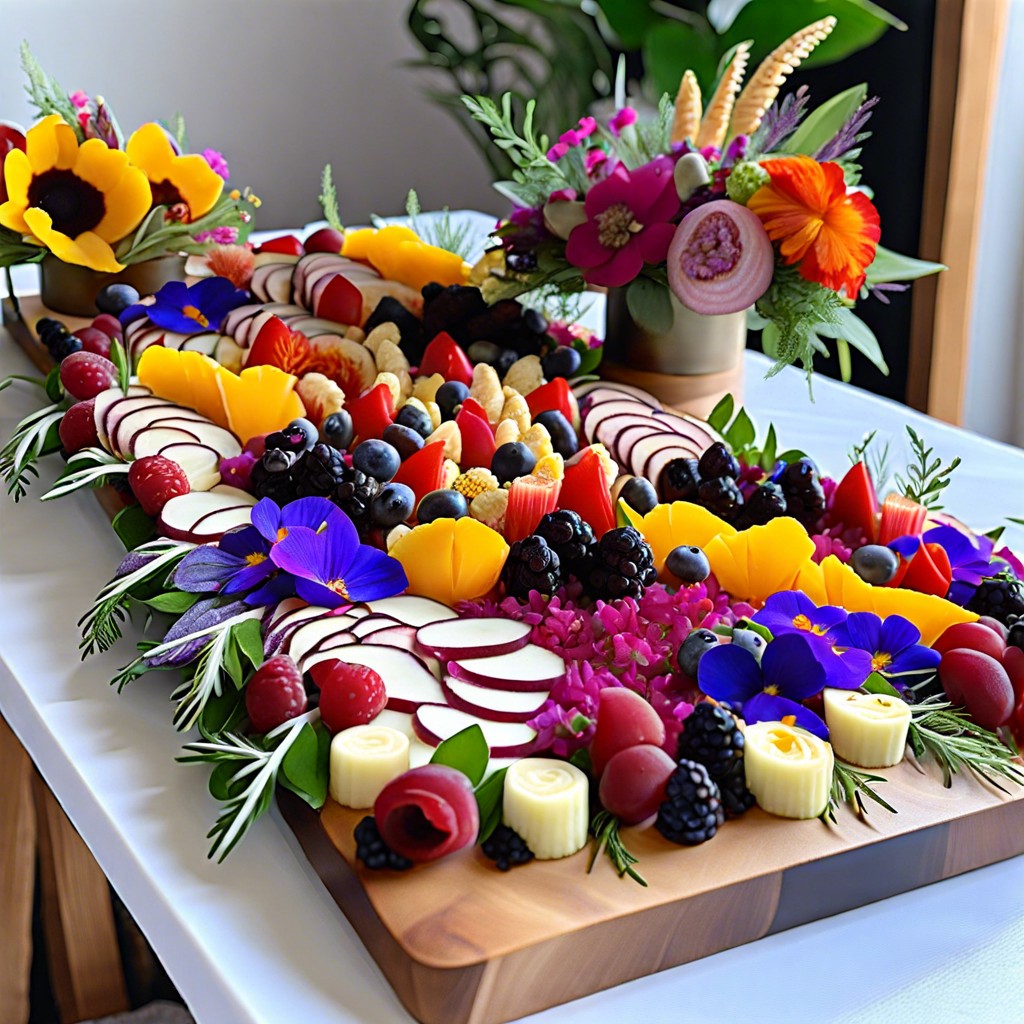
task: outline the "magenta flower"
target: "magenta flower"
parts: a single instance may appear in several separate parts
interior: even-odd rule
[[[230,245],[236,243],[238,236],[238,232],[237,228],[226,226],[220,226],[210,230],[201,232],[192,237],[198,243],[204,243],[211,242],[218,245]]]
[[[588,220],[571,231],[566,248],[566,257],[571,264],[584,270],[583,277],[590,284],[611,287],[622,286],[637,278],[645,263],[655,264],[665,260],[675,229],[671,221],[678,211],[679,203],[673,178],[673,160],[669,157],[660,157],[632,171],[620,164],[616,166],[605,179],[593,185],[584,202]]]
[[[588,177],[594,177],[606,170],[609,159],[608,155],[604,150],[597,147],[593,147],[588,150],[585,157],[585,170]]]
[[[617,111],[610,120],[609,127],[611,132],[615,137],[619,137],[625,128],[635,123],[638,115],[635,109],[630,107],[624,107]]]
[[[202,156],[215,173],[226,181],[230,175],[228,163],[221,153],[211,148],[203,149]]]

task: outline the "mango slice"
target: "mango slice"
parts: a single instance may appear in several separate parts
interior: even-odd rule
[[[665,582],[673,580],[665,569],[665,560],[673,549],[681,545],[696,545],[704,548],[716,536],[733,537],[737,532],[734,527],[701,506],[683,501],[660,504],[642,517],[620,500],[620,508],[628,520],[644,537],[652,548],[655,566]]]
[[[463,284],[468,280],[469,266],[460,256],[427,243],[409,228],[398,225],[390,225],[380,229],[370,228],[346,232],[342,254],[349,258],[367,261],[385,278],[418,290],[431,281],[444,285]]]

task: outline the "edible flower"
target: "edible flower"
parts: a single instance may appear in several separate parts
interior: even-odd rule
[[[271,548],[271,558],[278,567],[295,578],[296,594],[308,603],[333,608],[354,602],[375,600],[403,592],[408,585],[405,572],[401,564],[379,549],[360,543],[357,530],[348,517],[338,508],[332,506],[332,512],[325,525],[319,532],[304,526],[293,527]]]
[[[746,204],[761,220],[771,240],[780,243],[779,249],[786,265],[798,265],[801,276],[835,291],[845,290],[847,299],[855,299],[865,281],[865,271],[875,258],[880,234],[879,213],[866,195],[858,191],[847,193],[842,166],[833,162],[821,163],[803,155],[762,161],[761,166],[771,175],[771,181],[752,195]]]
[[[141,126],[129,139],[126,148],[127,157],[133,166],[141,170],[151,183],[153,206],[185,206],[184,222],[190,223],[202,217],[212,209],[223,191],[224,179],[201,154],[177,155],[167,134],[159,124],[151,122]]]
[[[281,507],[269,498],[263,498],[252,509],[251,522],[268,543],[275,543],[286,537],[291,529],[298,527],[308,528],[316,532],[326,529],[329,524],[338,522],[339,509],[326,497],[311,496],[295,500]]]
[[[940,653],[920,644],[921,634],[919,629],[901,615],[890,615],[884,619],[871,612],[851,613],[834,631],[838,644],[868,652],[871,656],[871,671],[881,673],[898,688],[905,687],[899,677],[936,671],[941,658]]]
[[[187,334],[219,330],[228,312],[249,301],[247,293],[235,287],[231,281],[222,277],[209,277],[190,286],[178,281],[167,282],[156,294],[151,304],[137,304],[127,307],[120,315],[121,323],[126,324],[144,314],[157,326],[170,331]]]
[[[24,152],[26,148],[26,137],[20,129],[9,123],[0,123],[0,204],[6,203],[8,196],[4,180],[3,167],[7,154],[16,149]]]
[[[295,592],[291,580],[278,574],[277,566],[268,558],[271,546],[255,527],[247,526],[225,534],[216,545],[203,545],[192,550],[180,562],[174,574],[173,583],[180,590],[192,593],[213,592],[227,594],[240,594],[246,591],[245,603],[254,607],[274,603]]]
[[[822,647],[808,634],[790,633],[775,638],[765,648],[760,665],[751,652],[735,644],[721,644],[708,650],[701,658],[698,667],[698,685],[705,694],[714,699],[740,705],[742,718],[749,724],[762,721],[781,721],[792,719],[796,724],[823,739],[827,739],[828,731],[824,721],[801,702],[836,684],[820,657]]]
[[[957,528],[947,525],[939,525],[930,529],[920,538],[906,537],[898,538],[888,546],[907,559],[912,558],[921,544],[938,544],[944,549],[949,559],[952,579],[946,598],[960,605],[966,605],[984,578],[992,574],[991,561],[995,544],[988,538],[983,536],[972,538]]]
[[[583,269],[583,277],[589,284],[610,287],[622,286],[636,278],[646,263],[657,264],[665,259],[676,228],[671,222],[680,207],[673,178],[673,160],[669,157],[659,157],[632,171],[620,164],[587,192],[585,200],[586,221],[573,229],[567,241],[566,257],[571,264]]]
[[[629,107],[623,107],[617,111],[610,120],[609,124],[609,128],[613,136],[619,137],[626,128],[632,125],[636,122],[638,116],[635,108]]]
[[[90,139],[79,145],[74,129],[55,113],[44,118],[26,133],[26,150],[12,149],[2,163],[8,200],[0,207],[0,224],[20,234],[31,236],[63,261],[106,273],[123,270],[111,247],[138,226],[151,204],[151,191],[145,175],[130,164],[127,156],[99,139]]]

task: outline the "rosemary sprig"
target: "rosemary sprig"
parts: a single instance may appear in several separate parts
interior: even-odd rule
[[[949,484],[951,475],[961,463],[961,457],[956,457],[944,468],[940,457],[933,457],[934,448],[927,447],[923,438],[908,424],[906,428],[914,460],[907,468],[905,477],[897,473],[894,478],[897,488],[908,498],[933,511],[939,511],[942,507],[938,502],[942,492]]]
[[[627,875],[642,886],[647,887],[648,883],[638,871],[632,867],[639,861],[623,844],[619,835],[620,820],[608,811],[602,810],[595,814],[591,822],[590,831],[596,841],[588,863],[587,872],[591,872],[596,861],[602,850],[606,852],[620,878]]]
[[[834,811],[843,803],[849,804],[858,816],[864,818],[868,812],[863,799],[865,797],[875,802],[891,813],[899,812],[872,789],[872,785],[887,782],[885,778],[878,775],[870,774],[836,759],[834,763],[832,784],[828,804],[819,817],[823,822],[836,824],[837,819]]]
[[[54,452],[61,448],[57,428],[65,410],[62,404],[56,403],[31,414],[20,422],[9,440],[0,450],[0,474],[7,486],[8,493],[13,495],[16,502],[26,494],[30,479],[39,476],[35,464],[41,457]]]
[[[912,707],[908,741],[916,758],[920,759],[927,754],[939,764],[943,774],[943,783],[946,788],[952,787],[952,776],[962,770],[969,771],[1003,792],[1008,792],[1000,783],[999,779],[1024,786],[1024,770],[1014,762],[1012,752],[1000,740],[996,734],[972,723],[965,710],[954,706],[938,697],[931,697]]]
[[[71,127],[80,142],[84,141],[84,132],[78,121],[67,93],[52,76],[45,71],[32,53],[27,41],[23,41],[20,50],[22,68],[28,81],[25,87],[32,105],[36,107],[41,118],[56,113]]]
[[[98,487],[108,482],[108,478],[119,474],[126,475],[129,471],[129,464],[98,448],[86,448],[74,454],[68,459],[67,468],[49,490],[40,497],[40,501],[50,501],[67,495],[79,490]]]
[[[412,230],[429,244],[457,255],[467,260],[471,250],[470,238],[471,234],[470,224],[464,220],[460,225],[453,221],[449,207],[443,207],[439,218],[428,224],[420,220],[422,209],[417,192],[413,189],[409,189],[406,201],[406,211]]]
[[[322,172],[321,181],[321,190],[318,198],[325,217],[330,227],[339,232],[344,232],[344,226],[340,216],[337,192],[333,180],[332,164],[326,164]]]

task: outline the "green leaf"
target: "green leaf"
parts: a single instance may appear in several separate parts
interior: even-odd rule
[[[849,383],[852,378],[852,362],[849,343],[845,339],[839,338],[836,343],[838,356],[841,380],[845,383]]]
[[[109,356],[117,370],[119,387],[126,395],[129,388],[131,373],[131,365],[123,345],[118,339],[112,339]]]
[[[179,615],[186,611],[198,600],[200,595],[176,590],[156,594],[152,597],[146,599],[142,602],[157,611],[175,615]]]
[[[772,632],[762,624],[746,618],[737,621],[735,628],[741,628],[750,630],[756,633],[760,636],[767,642],[771,642],[774,638]]]
[[[631,282],[626,291],[627,307],[632,318],[640,326],[653,333],[662,334],[670,330],[673,320],[672,306],[668,289],[644,276],[639,276]]]
[[[794,133],[786,141],[779,150],[784,153],[813,155],[826,143],[831,140],[867,98],[867,84],[860,84],[844,91],[826,101],[806,117]]]
[[[477,787],[474,794],[476,798],[478,807],[480,824],[477,839],[478,844],[486,841],[500,822],[502,813],[503,786],[507,768],[502,768],[489,776]]]
[[[899,698],[900,696],[899,692],[878,672],[872,672],[862,685],[863,689],[870,693],[877,693]]]
[[[789,449],[778,455],[777,460],[789,464],[806,457],[806,452],[799,449]]]
[[[724,435],[731,448],[735,451],[742,451],[752,445],[756,439],[756,430],[752,421],[745,409],[741,408],[730,426]]]
[[[719,44],[712,31],[702,32],[688,24],[666,19],[646,33],[643,44],[644,66],[651,90],[656,96],[666,92],[675,97],[684,72],[689,69],[696,75],[702,91],[707,96],[713,89],[719,54]]]
[[[623,506],[627,504],[621,499],[615,504],[616,525],[618,528],[631,526],[632,524]]]
[[[880,245],[878,245],[874,261],[866,268],[866,282],[869,286],[875,284],[915,280],[925,276],[943,271],[947,269],[943,264],[926,261],[899,254]]]
[[[660,24],[661,19],[651,8],[647,0],[596,0],[599,8],[624,49],[629,50],[640,49],[643,45],[646,34]]]
[[[63,388],[60,382],[59,369],[59,365],[50,370],[45,379],[44,384],[44,388],[46,395],[50,402],[55,404],[61,401],[64,396]]]
[[[264,658],[263,640],[258,619],[249,619],[232,627],[232,637],[241,652],[254,668],[258,668],[262,665]]]
[[[888,368],[878,340],[869,326],[846,307],[840,307],[835,312],[837,324],[821,323],[815,325],[814,329],[817,334],[827,337],[848,342],[851,346],[859,351],[883,373],[888,374]]]
[[[228,675],[237,690],[241,690],[245,682],[245,674],[241,660],[241,652],[233,635],[228,640],[225,646],[222,658],[222,665],[224,670]]]
[[[136,503],[125,507],[115,515],[111,522],[112,528],[126,549],[130,551],[154,538],[156,534],[156,527],[155,520],[144,512],[141,506]],[[159,610],[174,610],[160,608]]]
[[[603,353],[603,348],[590,348],[588,344],[580,339],[573,340],[573,347],[581,354],[581,364],[577,375],[582,376],[593,374],[600,364]]]
[[[761,452],[760,466],[764,471],[769,472],[774,469],[777,459],[777,438],[775,429],[773,424],[769,424],[768,433]]]
[[[200,731],[206,738],[213,738],[236,728],[245,716],[244,695],[236,691],[227,689],[220,695],[214,695],[208,700],[201,713],[198,720]]]
[[[489,759],[489,749],[480,726],[474,724],[450,737],[438,745],[429,763],[445,765],[456,769],[466,775],[474,786],[479,784],[485,773]]]
[[[315,727],[307,723],[289,748],[282,762],[278,781],[285,787],[298,795],[316,810],[322,807],[328,793],[330,736],[320,722]]]
[[[569,762],[589,776],[593,776],[593,765],[590,753],[586,748],[580,748],[573,753],[569,758]]]
[[[220,802],[226,802],[231,799],[244,788],[246,781],[242,780],[232,783],[231,779],[239,769],[240,765],[235,761],[224,761],[215,765],[209,779],[208,785],[210,794]]]
[[[732,395],[727,393],[716,405],[707,418],[707,424],[719,433],[723,433],[732,417],[734,409],[734,399]]]

